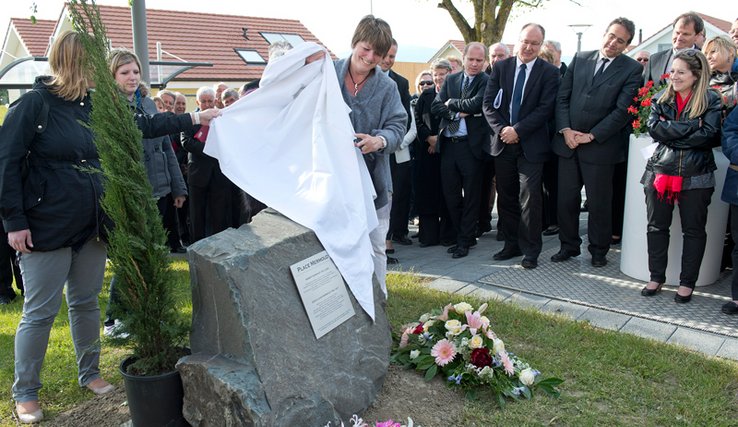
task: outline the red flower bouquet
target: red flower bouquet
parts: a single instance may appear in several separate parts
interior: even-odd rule
[[[631,124],[633,129],[633,133],[637,136],[648,133],[647,124],[648,118],[650,114],[652,99],[654,95],[666,87],[667,84],[666,79],[670,78],[669,74],[663,74],[660,80],[664,83],[655,86],[653,81],[648,81],[645,86],[639,89],[636,97],[633,98],[634,104],[628,107],[627,112],[635,117]]]

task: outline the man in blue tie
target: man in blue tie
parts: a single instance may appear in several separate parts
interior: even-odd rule
[[[557,67],[537,58],[545,37],[545,30],[541,25],[531,23],[523,26],[519,37],[516,56],[494,64],[486,89],[483,105],[484,113],[492,131],[490,152],[495,158],[498,199],[498,210],[505,238],[504,248],[492,257],[496,260],[506,260],[523,255],[522,266],[527,269],[536,268],[542,245],[542,193],[541,186],[544,162],[551,158],[551,144],[547,124],[554,114],[555,100],[559,84],[559,72]]]
[[[482,102],[488,77],[484,70],[484,64],[487,57],[487,48],[483,43],[471,42],[466,46],[463,59],[464,70],[447,77],[431,106],[431,112],[441,118],[438,140],[436,148],[441,153],[441,167],[442,187],[452,224],[457,234],[457,244],[447,249],[454,259],[467,256],[470,247],[476,245],[476,234],[480,199],[483,150],[488,149],[489,128],[482,114]]]

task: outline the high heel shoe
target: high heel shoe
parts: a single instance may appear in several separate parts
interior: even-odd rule
[[[646,285],[641,291],[641,295],[644,296],[649,297],[654,296],[659,293],[660,293],[662,289],[663,283],[659,283],[657,287],[653,289],[649,289]]]
[[[21,424],[29,424],[38,423],[43,420],[43,413],[37,401],[33,402],[16,403],[16,412],[18,419]]]

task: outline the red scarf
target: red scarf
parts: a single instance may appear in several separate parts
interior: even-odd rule
[[[679,176],[674,176],[657,173],[653,184],[659,199],[671,204],[675,203],[682,188],[683,182],[683,177]],[[686,98],[682,99],[681,95],[677,92],[675,96],[677,108],[677,118],[679,118],[684,110],[692,95],[691,90]],[[679,165],[679,173],[681,173],[681,165]]]

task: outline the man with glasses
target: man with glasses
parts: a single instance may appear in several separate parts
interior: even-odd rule
[[[504,233],[505,243],[503,249],[492,258],[501,261],[524,255],[521,266],[527,269],[536,269],[542,246],[542,178],[544,161],[551,159],[551,143],[547,124],[554,114],[555,100],[560,78],[558,67],[538,58],[545,35],[544,27],[531,23],[524,25],[520,32],[516,56],[496,63],[493,67],[484,98],[483,107],[484,113],[493,133],[491,140],[491,153],[495,158],[495,166],[498,196],[498,210]]]
[[[651,55],[648,67],[645,70],[643,83],[645,83],[651,80],[656,84],[661,81],[661,76],[665,74],[669,73],[674,54],[682,50],[690,48],[699,49],[696,44],[698,35],[704,30],[704,23],[701,17],[695,12],[687,12],[677,17],[673,23],[672,40],[672,49],[661,51]]]
[[[644,70],[648,67],[650,54],[648,51],[640,51],[634,56],[635,60],[641,64]]]
[[[582,186],[586,189],[589,215],[588,220],[589,250],[592,256],[591,264],[595,267],[605,267],[613,232],[613,222],[612,211],[614,186],[613,182],[616,165],[625,161],[630,132],[628,108],[636,94],[641,82],[642,67],[633,59],[622,53],[632,40],[635,30],[634,23],[625,18],[617,18],[611,22],[604,35],[601,50],[577,53],[569,65],[569,69],[563,79],[556,99],[556,126],[558,132],[554,139],[553,150],[559,157],[559,187],[558,212],[560,251],[550,258],[554,262],[565,261],[580,254],[579,218]]]

